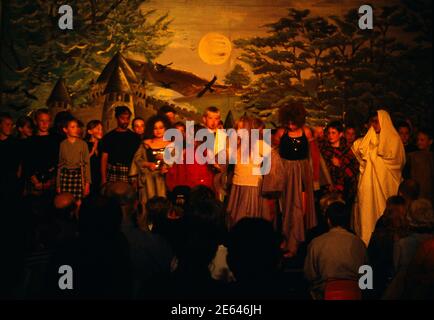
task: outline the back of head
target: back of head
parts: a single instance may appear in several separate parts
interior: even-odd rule
[[[326,193],[323,197],[322,196],[319,203],[320,205],[321,212],[324,214],[329,206],[333,203],[338,202],[345,204],[345,202],[341,193],[336,192]]]
[[[412,202],[410,209],[407,216],[409,226],[413,231],[428,232],[432,232],[434,227],[434,214],[431,202],[426,199],[419,199]]]
[[[397,206],[401,205],[405,205],[405,199],[401,196],[391,196],[393,197],[389,197],[386,202],[386,207]]]
[[[279,246],[279,239],[271,224],[266,220],[258,218],[243,218],[230,230],[228,238],[228,264],[238,281],[242,280],[255,279],[259,280],[261,278],[268,275],[277,269],[281,254]]]
[[[344,203],[343,203],[339,201],[338,202],[334,202],[328,206],[325,213],[327,218],[328,219],[331,226],[332,227],[337,227],[348,228],[349,224],[349,218],[350,216],[348,212],[347,207]]]
[[[182,209],[183,212],[187,209],[189,202],[191,188],[187,186],[180,185],[175,187],[171,193],[169,194],[169,198],[172,203],[172,205]]]
[[[419,184],[416,180],[410,179],[405,179],[399,186],[398,191],[398,195],[402,196],[403,197],[408,201],[413,201],[417,199],[418,199],[420,192],[420,188]]]
[[[399,196],[392,196],[387,199],[386,205],[386,209],[384,215],[384,222],[386,226],[391,226],[395,228],[402,228],[406,226],[405,216],[406,214],[406,201],[403,197]]]
[[[76,204],[75,199],[73,195],[69,193],[59,193],[54,199],[54,218],[58,220],[65,221],[70,221],[74,219],[73,216],[76,209]]]
[[[192,206],[190,206],[183,217],[184,221],[185,233],[180,255],[180,265],[188,265],[193,269],[200,269],[205,270],[214,257],[219,244],[223,242],[225,228],[224,219],[224,213],[220,204],[215,200],[207,200],[199,201]]]
[[[122,219],[122,212],[120,207],[116,200],[107,197],[96,195],[84,199],[80,208],[79,221],[79,229],[80,235],[87,237],[101,235],[105,237],[110,237],[115,235],[120,230],[120,226]]]
[[[136,193],[133,187],[130,183],[124,182],[119,181],[117,182],[107,183],[104,189],[104,195],[109,198],[113,199],[122,207],[132,208],[135,204],[137,199]]]
[[[155,196],[147,201],[146,206],[146,211],[147,215],[148,223],[152,225],[152,232],[163,232],[164,234],[164,229],[168,221],[168,214],[172,207],[170,202],[167,198]]]
[[[210,188],[206,186],[203,185],[199,185],[192,188],[189,194],[189,205],[193,205],[198,202],[201,201],[206,200],[210,200],[215,199],[215,195],[214,191]]]

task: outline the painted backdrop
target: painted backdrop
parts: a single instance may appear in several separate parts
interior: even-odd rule
[[[52,108],[69,108],[85,121],[104,116],[104,104],[128,100],[138,114],[146,116],[163,104],[172,104],[186,117],[198,118],[205,107],[212,105],[220,107],[224,117],[230,109],[236,117],[246,112],[259,116],[271,127],[277,124],[277,107],[294,99],[303,101],[309,111],[309,123],[317,124],[340,117],[357,124],[371,108],[381,106],[402,117],[409,117],[418,124],[432,118],[432,70],[431,1],[374,1],[374,30],[359,30],[357,9],[366,1],[348,0],[211,0],[207,1],[185,0],[124,0],[90,1],[0,0],[1,29],[0,76],[0,108],[17,116],[48,104]],[[58,25],[58,8],[66,3],[74,9],[74,30],[59,30]]]

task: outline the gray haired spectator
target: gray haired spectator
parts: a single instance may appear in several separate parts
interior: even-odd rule
[[[326,211],[326,216],[328,220],[330,231],[314,239],[310,244],[304,266],[304,272],[306,277],[311,284],[311,294],[314,299],[323,299],[327,282],[331,280],[347,280],[356,281],[359,277],[358,273],[360,266],[366,264],[367,260],[366,248],[362,240],[357,236],[346,230],[345,227],[348,223],[348,215],[346,207],[342,202],[336,202],[329,205]]]
[[[434,237],[434,215],[432,206],[430,201],[426,199],[419,199],[412,202],[407,217],[409,228],[409,234],[408,236],[397,241],[394,246],[394,260],[395,276],[387,289],[383,297],[385,299],[398,299],[403,298],[404,290],[404,285],[406,281],[408,268],[421,243]]]

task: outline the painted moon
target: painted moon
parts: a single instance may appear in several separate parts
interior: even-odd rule
[[[230,40],[225,36],[221,34],[217,33],[208,33],[200,40],[198,48],[198,53],[200,58],[206,63],[212,65],[218,65],[222,64],[227,61],[231,53],[232,47]]]

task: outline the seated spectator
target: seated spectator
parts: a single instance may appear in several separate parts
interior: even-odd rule
[[[232,282],[234,279],[233,275],[227,264],[227,248],[223,240],[219,244],[215,255],[212,261],[209,265],[209,269],[212,278],[219,281],[228,282]],[[195,204],[202,201],[211,201],[212,204],[215,200],[215,194],[212,189],[202,185],[192,188],[189,194],[189,200],[186,207],[186,210],[189,210],[189,204]],[[226,224],[225,217],[220,217],[219,224],[223,223]],[[222,225],[218,226],[222,230],[226,228]],[[221,205],[217,200],[216,204]]]
[[[272,298],[283,298],[288,297],[288,289],[283,287],[282,275],[280,272],[279,267],[282,257],[282,253],[280,249],[280,239],[277,233],[275,232],[271,223],[261,218],[243,218],[230,230],[228,238],[228,254],[227,258],[229,267],[233,271],[236,281],[232,285],[231,290],[232,298]]]
[[[84,198],[80,211],[79,230],[80,234],[79,245],[79,282],[78,286],[81,298],[102,298],[109,299],[130,298],[132,290],[131,267],[128,243],[121,231],[122,211],[120,207],[116,201],[102,196]]]
[[[143,249],[146,253],[148,260],[146,265],[141,267],[148,277],[141,276],[145,279],[141,284],[138,297],[142,299],[159,299],[168,297],[170,294],[172,275],[171,274],[176,267],[177,261],[175,254],[178,250],[182,228],[182,224],[178,224],[179,221],[174,221],[169,218],[169,213],[172,209],[172,205],[166,198],[154,196],[146,202],[147,221],[150,225],[150,232],[146,232],[146,243]]]
[[[113,199],[118,203],[122,211],[122,226],[127,226],[131,225],[135,218],[137,218],[136,213],[138,202],[137,196],[134,188],[128,183],[117,181],[119,182],[111,182],[107,183],[103,190],[105,196]]]
[[[360,238],[346,230],[349,223],[345,205],[340,202],[331,204],[327,209],[326,215],[330,229],[330,231],[312,240],[308,248],[308,253],[305,261],[304,268],[305,276],[311,284],[311,293],[314,299],[323,299],[325,285],[328,280],[351,280],[358,281],[359,277],[359,268],[367,263],[366,247]]]
[[[398,191],[398,195],[404,198],[406,203],[406,207],[409,208],[412,202],[418,199],[420,194],[420,188],[418,182],[412,179],[405,179],[399,186]]]
[[[79,294],[78,290],[61,290],[58,285],[59,279],[59,267],[63,265],[67,265],[72,267],[73,272],[79,270],[78,260],[79,258],[78,233],[78,222],[76,218],[76,212],[77,208],[75,199],[73,195],[69,193],[63,193],[56,195],[54,201],[54,205],[52,211],[54,222],[56,227],[55,240],[53,244],[52,253],[48,264],[45,291],[46,297],[52,299],[63,299],[78,298]],[[73,282],[73,288],[78,283]]]
[[[145,209],[146,212],[149,217],[148,221],[149,225],[148,229],[156,236],[160,237],[169,244],[174,255],[178,255],[183,235],[184,219],[173,212],[176,210],[174,205],[167,199],[163,197],[152,197],[147,203]]]
[[[138,221],[142,217],[138,215],[138,199],[135,190],[129,183],[123,182],[116,182],[107,184],[105,190],[106,194],[109,198],[113,198],[121,207],[123,218],[121,229],[129,244],[132,267],[133,289],[133,298],[139,297],[142,288],[154,277],[161,274],[169,275],[171,262],[173,257],[173,253],[168,241],[159,235],[158,232],[165,227],[160,216],[167,217],[170,206],[166,205],[167,201],[165,198],[157,197],[152,198],[148,201],[147,208],[152,217],[152,221],[154,228],[152,233],[140,229]],[[154,216],[159,215],[159,217]]]
[[[169,217],[173,219],[178,219],[182,216],[186,209],[189,203],[189,198],[191,190],[191,188],[187,186],[179,185],[181,186],[176,186],[173,190],[173,191],[168,192],[168,198],[171,202],[173,207],[173,209],[170,214]]]
[[[20,294],[16,289],[24,282],[23,277],[25,268],[26,246],[26,241],[31,233],[30,224],[30,209],[27,202],[23,201],[19,203],[12,201],[3,201],[1,210],[2,216],[2,223],[3,227],[0,233],[0,247],[2,258],[0,265],[0,300],[10,300],[18,298],[22,300],[23,296],[16,296]]]
[[[212,200],[216,198],[215,195],[214,191],[210,188],[206,186],[202,185],[198,185],[198,186],[192,188],[189,195],[189,203],[196,203],[203,200]]]
[[[161,197],[153,197],[146,203],[146,211],[149,215],[150,229],[154,239],[154,242],[160,242],[161,252],[157,251],[160,256],[164,258],[164,272],[168,271],[168,263],[170,264],[175,255],[178,251],[179,243],[181,241],[182,227],[182,219],[172,219],[170,216],[171,211],[173,210],[173,206],[168,199]]]
[[[375,271],[376,279],[374,288],[375,292],[374,296],[377,298],[381,297],[382,292],[384,291],[393,274],[393,253],[394,243],[405,236],[407,231],[406,214],[406,203],[404,198],[399,196],[394,196],[387,199],[386,208],[384,213],[377,222],[368,247],[368,254],[371,265]]]
[[[75,238],[77,235],[78,229],[78,225],[76,217],[76,212],[77,208],[75,200],[73,195],[69,193],[63,193],[56,195],[54,201],[54,206],[53,217],[57,226],[59,231],[57,235],[58,243],[68,239]]]
[[[408,212],[407,218],[409,226],[409,235],[401,239],[395,243],[393,256],[395,273],[392,281],[386,290],[383,296],[384,299],[400,299],[404,298],[405,284],[407,276],[407,271],[410,264],[421,244],[425,241],[433,238],[434,234],[434,215],[432,206],[429,200],[425,199],[418,199],[412,203]]]
[[[183,235],[179,249],[177,268],[173,275],[170,292],[170,297],[195,298],[214,298],[223,297],[224,289],[223,285],[212,278],[209,269],[209,265],[215,256],[219,245],[223,242],[224,232],[224,218],[223,211],[220,204],[214,200],[199,200],[198,202],[190,204],[189,209],[184,216]]]
[[[428,300],[434,300],[434,237],[424,241],[420,246],[408,268],[405,289],[405,299],[415,299],[419,300],[423,299]]]

